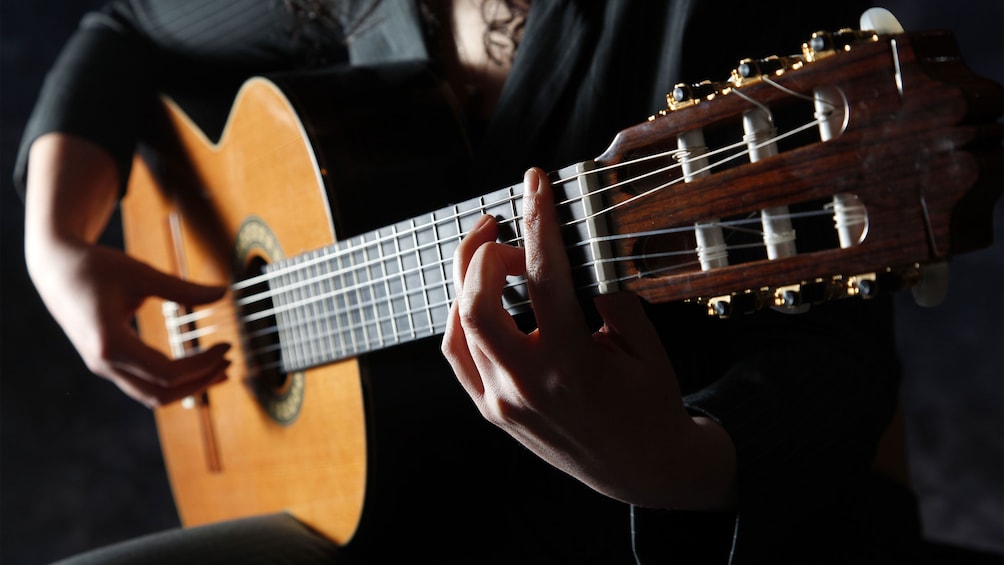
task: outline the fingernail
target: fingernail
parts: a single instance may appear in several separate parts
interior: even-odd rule
[[[480,230],[487,226],[494,218],[490,215],[482,215],[472,229],[474,231]]]
[[[529,195],[534,194],[539,190],[540,181],[538,173],[536,169],[530,168],[532,169],[527,170],[524,176],[524,186],[525,194]]]

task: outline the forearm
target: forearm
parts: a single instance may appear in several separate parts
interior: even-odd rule
[[[95,243],[104,230],[116,205],[119,189],[119,175],[113,158],[106,150],[84,139],[61,133],[51,133],[38,138],[31,146],[27,181],[25,223],[25,250],[27,266],[36,282],[57,249]]]

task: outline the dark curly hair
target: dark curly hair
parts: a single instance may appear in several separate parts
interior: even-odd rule
[[[484,49],[489,60],[499,65],[504,65],[512,62],[522,35],[529,7],[529,0],[477,0],[480,4],[481,15],[486,27],[483,38]],[[336,0],[282,0],[286,9],[290,11],[301,25],[318,25],[333,29],[340,28],[345,19],[344,4]],[[426,33],[432,44],[442,43],[446,39],[452,39],[450,20],[449,0],[418,0]],[[360,29],[379,4],[381,0],[372,0],[350,29],[342,30],[348,42],[353,34]],[[293,40],[302,40],[299,30],[293,30]]]

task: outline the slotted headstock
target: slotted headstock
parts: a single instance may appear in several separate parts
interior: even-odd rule
[[[1002,190],[1002,86],[974,74],[963,63],[953,36],[945,31],[890,34],[846,30],[814,34],[796,55],[742,60],[725,81],[681,84],[667,97],[667,108],[644,123],[621,132],[596,162],[607,178],[610,231],[621,235],[611,243],[617,257],[619,286],[655,302],[691,299],[706,303],[711,313],[721,315],[768,306],[788,307],[850,295],[871,295],[880,287],[898,287],[919,282],[924,266],[944,261],[953,255],[985,246],[992,242],[992,207]]]

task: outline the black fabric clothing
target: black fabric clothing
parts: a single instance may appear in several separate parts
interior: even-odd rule
[[[738,511],[714,515],[634,509],[635,549],[644,563],[680,562],[785,563],[869,562],[863,556],[893,538],[867,514],[872,511],[861,494],[884,490],[869,469],[879,437],[893,414],[899,375],[893,347],[888,299],[823,305],[797,317],[771,311],[727,320],[710,319],[691,305],[651,306],[691,411],[721,422],[738,448]],[[616,132],[661,109],[674,82],[724,77],[740,57],[795,52],[813,30],[853,27],[865,5],[848,1],[817,10],[786,0],[759,9],[738,1],[669,0],[662,2],[543,0],[532,3],[522,44],[492,119],[476,143],[469,191],[475,195],[513,183],[529,165],[553,170],[600,153]],[[337,11],[337,27],[292,18],[279,1],[223,0],[127,0],[87,17],[50,73],[24,137],[15,175],[22,188],[29,145],[41,134],[58,130],[88,138],[111,151],[125,180],[145,113],[157,92],[173,96],[211,134],[222,128],[230,101],[241,81],[254,74],[343,64],[370,65],[436,58],[426,43],[418,4],[384,0],[372,11],[368,1],[348,2]],[[494,470],[479,486],[497,495],[482,502],[487,509],[521,489],[534,494],[521,499],[536,516],[514,515],[517,521],[538,522],[549,543],[528,539],[524,529],[498,529],[506,537],[496,553],[529,562],[633,562],[627,543],[628,508],[587,492],[571,479],[544,469],[543,483],[500,485],[507,473]],[[428,342],[390,360],[377,356],[370,364],[394,372],[423,367],[449,386],[449,370]],[[912,500],[906,492],[885,497],[881,512],[901,515],[902,538],[910,537]],[[513,451],[513,468],[542,465],[488,430],[484,448]],[[557,518],[605,516],[622,511],[618,528],[596,519],[591,527],[556,526]],[[470,546],[493,554],[482,542],[492,538],[493,521]],[[616,541],[590,545],[594,531],[607,531]],[[450,540],[456,554],[478,561],[459,540]],[[460,538],[480,516],[461,516]],[[587,513],[576,510],[584,499]]]
[[[145,565],[195,563],[202,565],[231,565],[237,563],[244,565],[298,565],[306,563],[337,563],[344,565],[350,563],[337,546],[311,530],[287,514],[276,514],[217,523],[202,527],[156,533],[84,553],[56,563],[56,565],[128,565],[141,563]]]

